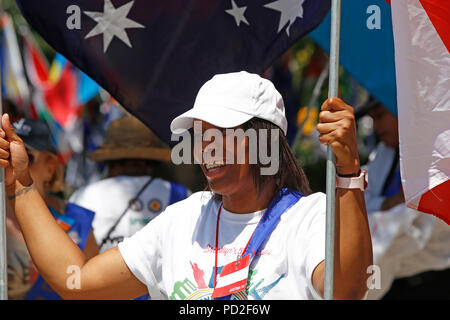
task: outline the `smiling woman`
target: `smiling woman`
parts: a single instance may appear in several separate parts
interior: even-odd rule
[[[296,160],[285,136],[278,127],[266,120],[254,118],[237,127],[220,131],[224,135],[210,143],[203,142],[202,156],[207,148],[214,149],[215,153],[211,160],[211,164],[206,161],[211,158],[203,156],[203,162],[201,166],[208,183],[207,189],[213,192],[216,199],[222,200],[223,196],[227,197],[227,191],[220,188],[226,186],[241,185],[240,189],[234,190],[239,194],[245,195],[245,201],[241,204],[237,204],[233,212],[250,212],[246,207],[245,203],[249,204],[247,199],[252,198],[257,202],[262,201],[262,205],[258,206],[262,209],[267,207],[267,201],[272,198],[266,194],[276,194],[284,187],[306,195],[311,193],[308,181],[302,169]],[[201,120],[201,126],[203,133],[209,130],[220,128]],[[260,155],[256,162],[251,160],[252,149],[259,151],[254,153]],[[267,167],[273,168],[276,162],[276,170],[270,170],[271,174],[264,174]],[[224,149],[220,153],[221,159],[217,159],[217,150]],[[234,134],[239,129],[246,134]],[[267,161],[263,162],[264,158],[261,154],[265,154]],[[239,161],[241,153],[243,156],[243,161]]]
[[[200,90],[192,109],[174,119],[171,125],[172,132],[178,135],[194,127],[194,121],[200,125],[195,137],[194,156],[200,163],[210,191],[198,192],[168,208],[137,233],[126,239],[115,248],[106,251],[90,260],[60,232],[52,221],[38,193],[33,190],[22,195],[22,190],[33,184],[26,165],[28,160],[23,144],[11,127],[7,115],[2,120],[4,130],[0,130],[1,167],[13,167],[14,174],[7,171],[6,182],[8,195],[16,195],[12,204],[26,238],[36,240],[30,242],[29,249],[38,268],[54,288],[66,298],[130,299],[149,292],[152,298],[179,299],[321,299],[323,295],[325,240],[325,195],[321,193],[310,194],[307,179],[291,152],[285,138],[287,127],[283,99],[271,82],[254,74],[240,72],[213,76]],[[339,299],[361,299],[367,290],[367,268],[372,264],[372,250],[363,193],[364,185],[359,176],[359,164],[353,108],[336,97],[323,103],[318,128],[321,142],[331,146],[336,156],[336,165],[340,180],[349,180],[353,182],[339,184],[336,194],[335,297]],[[63,272],[70,265],[80,266],[82,288],[72,289],[65,287],[67,275]],[[235,139],[233,132],[245,131],[241,139]],[[256,162],[250,161],[255,152],[258,156]]]

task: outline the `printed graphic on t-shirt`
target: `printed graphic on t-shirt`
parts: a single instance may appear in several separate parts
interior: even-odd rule
[[[179,281],[175,282],[173,291],[169,297],[170,300],[211,300],[211,297],[214,290],[214,266],[210,270],[208,283],[205,282],[205,271],[200,268],[197,263],[190,261],[190,265],[192,270],[192,276]],[[265,281],[265,278],[258,278],[258,269],[249,270],[249,276],[247,282],[246,290],[232,294],[231,296],[231,300],[247,300],[251,298],[255,300],[262,300],[279,282],[279,281],[287,275],[282,273],[278,278],[271,282]],[[217,274],[221,274],[222,266],[218,267]]]
[[[151,199],[148,203],[148,210],[151,212],[155,213],[159,213],[162,211],[163,207],[161,200],[157,199]]]

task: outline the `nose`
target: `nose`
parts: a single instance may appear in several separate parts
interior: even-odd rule
[[[223,151],[225,144],[225,138],[221,131],[216,128],[209,128],[202,132],[195,133],[194,146],[194,157],[198,163],[211,163],[215,161],[222,161],[223,155]],[[217,156],[221,159],[216,159]]]

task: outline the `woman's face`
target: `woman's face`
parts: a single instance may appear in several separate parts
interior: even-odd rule
[[[201,150],[203,159],[199,159],[200,154],[196,156],[196,160],[200,162],[202,170],[212,191],[223,196],[231,196],[235,194],[241,194],[255,189],[255,187],[248,159],[248,137],[239,141],[239,139],[233,139],[234,143],[226,144],[226,130],[217,127],[207,122],[201,121],[202,135]],[[218,141],[214,137],[208,138],[204,133],[211,128],[222,133]],[[225,161],[230,154],[234,155],[234,159],[233,163],[228,163],[231,161]],[[219,159],[214,150],[223,150],[222,155]],[[237,159],[240,154],[244,155],[245,159]]]
[[[30,174],[37,188],[41,194],[44,194],[47,185],[53,178],[58,160],[56,156],[51,153],[44,151],[40,152],[40,151],[26,149],[29,157],[29,166]]]
[[[373,121],[373,129],[376,133],[380,140],[384,142],[388,146],[392,148],[398,148],[399,143],[398,126],[398,122],[397,117],[390,112],[384,107],[382,105],[379,105],[368,112],[368,114],[372,117]]]

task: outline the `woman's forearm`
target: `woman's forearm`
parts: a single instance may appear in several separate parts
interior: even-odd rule
[[[334,289],[336,299],[361,299],[367,290],[367,280],[368,276],[367,269],[372,263],[372,248],[370,232],[365,206],[364,193],[357,189],[342,189],[338,188],[336,196],[335,227],[335,255],[334,276],[335,280]]]
[[[9,190],[10,203],[15,213],[18,222],[22,230],[26,244],[32,258],[40,273],[53,289],[59,293],[67,289],[66,283],[74,267],[82,267],[86,261],[86,256],[58,224],[49,211],[45,203],[37,190],[33,186],[26,188],[16,181],[15,191]]]
[[[88,263],[86,256],[57,223],[38,192],[32,185],[32,181],[29,170],[29,160],[25,146],[22,140],[15,131],[7,114],[3,114],[0,132],[0,167],[5,169],[5,179],[6,193],[11,207],[21,228],[29,252],[40,273],[51,287],[63,298],[79,299],[81,298],[112,299],[116,298],[127,299],[138,297],[147,291],[146,286],[132,274],[126,265],[118,249],[114,248],[94,257]]]

